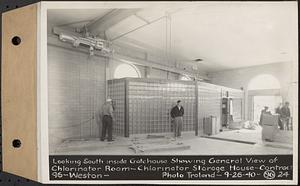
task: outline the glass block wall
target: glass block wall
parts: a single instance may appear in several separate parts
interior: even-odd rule
[[[202,82],[198,82],[198,86],[197,84],[198,90],[198,130],[201,135],[203,132],[203,120],[205,117],[214,116],[217,118],[217,130],[220,129],[221,125],[221,116],[222,92],[221,88],[222,87]]]
[[[114,116],[115,118],[113,126],[113,134],[119,136],[124,136],[125,132],[125,87],[125,81],[121,80],[109,80],[108,83],[108,91],[107,93],[109,98],[113,99],[114,105]]]
[[[172,108],[176,105],[177,100],[181,100],[182,105],[185,109],[185,113],[183,119],[183,131],[193,131],[195,124],[195,89],[194,82],[180,81],[174,81],[151,79],[128,79],[128,101],[129,107],[128,111],[129,123],[129,134],[158,133],[171,132],[171,121],[170,112]]]
[[[176,105],[177,100],[181,100],[185,110],[183,131],[195,131],[197,125],[198,127],[198,131],[203,131],[203,118],[211,116],[217,116],[217,127],[221,128],[221,114],[222,96],[225,96],[225,92],[228,91],[228,94],[234,96],[234,100],[243,100],[240,95],[243,95],[243,92],[235,89],[229,90],[224,87],[202,82],[153,79],[129,78],[108,80],[108,95],[115,101],[115,115],[114,134],[127,137],[133,134],[167,133],[172,131],[170,112],[172,108]],[[236,111],[241,111],[242,107],[234,106]],[[236,101],[233,103],[239,105],[240,101]],[[239,117],[237,113],[236,117]]]

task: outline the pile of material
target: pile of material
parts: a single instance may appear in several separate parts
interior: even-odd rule
[[[252,130],[256,130],[258,126],[258,124],[253,121],[245,121],[244,123],[243,121],[243,125],[242,128]]]
[[[179,150],[185,150],[190,149],[190,146],[185,144],[179,140],[172,138],[163,136],[149,135],[145,138],[135,138],[131,140],[132,143],[133,144],[128,147],[132,150],[137,154],[147,153],[156,152],[166,151]]]

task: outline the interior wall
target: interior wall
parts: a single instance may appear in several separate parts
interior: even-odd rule
[[[175,62],[165,62],[167,61],[166,56],[158,52],[154,53],[152,50],[151,52],[143,50],[128,46],[128,44],[124,45],[125,44],[121,45],[116,44],[114,49],[116,53],[133,58],[133,59],[144,60],[165,66],[166,67],[175,67]],[[150,68],[140,65],[135,65],[135,66],[139,71],[141,75],[141,78],[150,78],[167,79],[176,80],[179,78],[177,73],[170,72],[163,70],[154,68]],[[113,76],[114,72],[118,65],[122,64],[123,62],[118,61],[114,60],[110,60],[109,63],[109,73],[108,78],[113,80]]]
[[[99,137],[99,124],[101,127],[101,121],[99,121],[96,114],[99,112],[99,109],[105,100],[106,90],[106,79],[112,79],[116,67],[123,63],[118,61],[109,61],[108,59],[97,56],[89,56],[89,54],[82,51],[49,44],[48,47],[48,81],[49,121],[50,150],[53,150],[56,145],[69,138],[80,138]],[[145,66],[135,65],[139,71],[142,78],[145,78],[148,72],[148,78],[168,79],[175,80],[179,78],[178,74],[157,69],[151,69],[149,72]]]
[[[141,75],[141,78],[149,78],[164,79],[177,80],[179,79],[179,75],[175,73],[153,68],[152,69],[146,68],[148,67],[138,65],[134,65],[139,71]],[[114,73],[116,69],[119,65],[124,64],[125,63],[114,60],[109,60],[108,69],[109,67],[108,74],[108,79],[114,79]]]
[[[114,60],[109,60],[108,67],[108,79],[114,79],[114,73],[117,67],[122,64],[127,64],[125,63]],[[145,78],[146,68],[142,66],[137,65],[133,65],[137,68],[141,75],[141,78]]]
[[[243,88],[245,92],[245,114],[244,118],[249,119],[248,114],[249,107],[248,104],[249,100],[248,99],[248,91],[247,87],[252,78],[256,77],[258,75],[264,74],[268,74],[272,75],[277,78],[280,83],[281,88],[278,93],[283,97],[283,101],[289,101],[291,104],[291,109],[293,106],[293,101],[294,101],[292,85],[294,81],[292,76],[293,66],[292,68],[293,62],[283,62],[281,63],[276,63],[264,65],[249,67],[217,72],[209,73],[208,75],[211,79],[211,83],[225,86],[238,89]]]
[[[48,45],[48,104],[49,118],[48,122],[49,126],[49,137],[50,151],[54,151],[54,147],[65,139],[72,138],[99,137],[99,121],[97,115],[100,106],[104,103],[105,97],[105,64],[107,59],[95,56],[90,56],[86,53]]]

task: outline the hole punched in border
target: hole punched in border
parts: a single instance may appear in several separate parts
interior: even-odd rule
[[[14,36],[11,41],[13,45],[17,46],[18,45],[21,43],[21,38],[18,36]]]
[[[12,146],[15,148],[20,148],[21,146],[21,141],[18,139],[14,139],[12,143]]]

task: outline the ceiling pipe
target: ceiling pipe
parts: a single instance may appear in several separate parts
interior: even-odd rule
[[[106,32],[109,28],[117,24],[127,18],[133,15],[137,12],[141,10],[142,9],[113,9],[113,10],[109,12],[103,16],[87,24],[86,26],[88,30],[91,34],[95,36],[99,34],[100,33]]]
[[[154,23],[164,18],[167,18],[167,16],[171,16],[171,14],[173,14],[178,13],[178,12],[183,10],[184,9],[188,7],[182,7],[178,9],[170,12],[167,12],[167,15],[163,16],[160,17],[152,21],[149,21],[144,18],[136,13],[134,15],[145,22],[147,23],[145,24],[140,26],[132,30],[118,36],[110,40],[113,41],[125,36],[126,35],[131,33],[144,27]]]
[[[143,25],[140,26],[132,30],[118,36],[111,39],[111,41],[113,41],[125,36],[131,33],[144,27],[154,23],[166,17],[167,16],[163,16],[161,17],[160,17]]]

